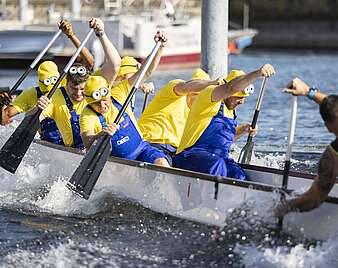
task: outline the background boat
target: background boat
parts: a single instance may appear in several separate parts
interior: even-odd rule
[[[147,9],[130,12],[130,10],[120,7],[113,10],[105,7],[105,11],[101,17],[105,22],[105,29],[108,36],[112,41],[121,55],[130,55],[142,60],[147,56],[153,45],[153,37],[158,29],[166,31],[170,39],[160,63],[160,67],[180,67],[182,68],[200,65],[201,35],[201,20],[200,16],[189,16],[182,11],[177,13],[173,4],[169,1],[162,1],[164,4],[150,11]],[[53,23],[41,25],[41,24],[34,25],[22,24],[12,25],[12,30],[0,31],[0,64],[9,67],[15,67],[27,65],[28,61],[33,59],[35,55],[39,53],[57,29],[56,24],[60,19],[54,13],[53,18]],[[239,53],[245,48],[251,44],[253,37],[257,34],[257,30],[245,27],[244,29],[231,22],[228,37],[228,48],[224,47],[224,52]],[[46,57],[62,64],[72,55],[75,50],[73,46],[65,36],[61,36],[49,52]],[[82,40],[88,30],[88,18],[83,17],[79,19],[75,18],[71,19],[74,31]],[[103,62],[103,52],[95,37],[92,37],[87,46],[93,52],[97,67]],[[106,1],[108,6],[114,1]]]

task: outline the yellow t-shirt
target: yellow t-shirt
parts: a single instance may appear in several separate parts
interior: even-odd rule
[[[175,93],[173,89],[178,84],[185,81],[181,80],[171,80],[168,84],[161,88],[154,98],[149,104],[139,119],[138,123],[145,140],[152,143],[168,144],[178,148],[186,121],[190,110],[187,104],[186,95],[180,96]]]
[[[17,111],[19,113],[27,112],[36,106],[38,97],[37,96],[36,88],[34,87],[32,87],[28,89],[23,91],[22,93],[13,100],[12,105]],[[61,82],[61,86],[65,86],[67,82],[66,78],[64,78]]]
[[[26,112],[30,110],[36,106],[37,102],[37,93],[35,87],[32,87],[24,91],[14,99],[11,105],[16,109],[18,113]]]
[[[217,86],[209,86],[200,93],[193,103],[189,114],[186,123],[182,137],[178,148],[176,153],[179,153],[195,144],[209,125],[212,119],[218,112],[220,108],[222,101],[214,102],[210,99],[213,91]],[[224,104],[224,116],[229,118],[233,118],[234,116],[233,110],[226,109],[228,108]]]
[[[74,143],[73,138],[72,127],[70,121],[71,116],[62,93],[60,89],[57,89],[54,94],[51,102],[42,113],[43,117],[49,117],[54,119],[63,139],[65,146],[72,146]],[[87,104],[85,100],[79,102],[75,102],[70,98],[73,104],[73,108],[76,113],[80,115]]]
[[[83,133],[94,130],[95,134],[99,133],[102,129],[99,118],[93,111],[88,108],[85,108],[82,113],[80,117],[80,125],[81,133]],[[128,80],[124,80],[111,89],[111,94],[113,98],[118,101],[122,107],[131,89]],[[106,120],[107,123],[113,123],[115,119],[119,112],[119,109],[112,104],[107,113],[103,114],[103,116]],[[137,123],[136,119],[129,105],[126,111],[140,134],[141,138],[142,135]],[[119,123],[123,122],[124,118],[122,117]]]

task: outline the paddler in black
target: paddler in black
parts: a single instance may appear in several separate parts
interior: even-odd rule
[[[318,174],[311,186],[305,193],[295,198],[287,200],[282,200],[280,204],[275,209],[275,214],[277,217],[281,217],[290,212],[306,212],[318,207],[325,201],[329,193],[335,184],[336,179],[338,175],[338,95],[327,95],[321,92],[315,87],[310,87],[300,79],[297,78],[292,80],[283,91],[298,96],[306,96],[320,105],[320,113],[327,129],[337,137],[326,149],[319,160],[318,170]]]

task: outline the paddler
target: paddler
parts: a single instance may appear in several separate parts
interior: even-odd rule
[[[134,81],[138,77],[140,68],[141,68],[141,64],[134,57],[128,56],[124,56],[121,60],[121,66],[118,73],[113,86],[115,86],[121,82],[127,80],[129,85],[132,85]],[[160,49],[157,54],[155,59],[153,63],[148,70],[143,80],[147,80],[155,70],[157,67],[162,53],[162,49]],[[139,88],[145,93],[149,93],[154,91],[153,83],[141,83]],[[130,103],[132,111],[134,112],[135,107],[136,93]],[[164,41],[162,47],[166,46],[166,40],[167,38],[165,34],[163,34]]]
[[[64,145],[69,147],[73,147],[83,149],[84,147],[80,134],[79,121],[79,117],[82,111],[87,104],[83,93],[85,83],[89,76],[89,71],[85,66],[80,63],[74,63],[67,74],[67,83],[65,87],[60,87],[54,94],[51,101],[46,96],[42,96],[38,101],[38,107],[44,110],[41,117],[44,118],[51,118],[55,120],[57,126],[60,131]],[[104,32],[104,24],[99,18],[93,18],[89,24],[91,28],[93,28],[96,35],[99,39],[105,54],[106,59],[104,65],[102,66],[101,73],[108,85],[112,84],[116,76],[120,66],[120,57],[117,51]]]
[[[81,114],[80,121],[81,135],[85,145],[88,150],[95,139],[102,135],[110,135],[112,148],[111,155],[114,156],[128,159],[151,163],[163,166],[169,166],[168,162],[164,153],[158,149],[151,146],[148,142],[144,141],[141,133],[139,129],[134,115],[129,105],[118,126],[113,123],[128,96],[129,92],[125,90],[109,90],[109,85],[106,80],[99,76],[91,76],[85,84],[84,96],[88,104]]]
[[[261,76],[268,77],[275,74],[274,68],[270,64],[266,64],[261,68],[246,75],[243,71],[234,70],[229,73],[223,85],[213,85],[208,87],[200,93],[192,105],[176,155],[173,159],[175,167],[200,172],[243,180],[246,179],[246,175],[242,168],[229,156],[230,148],[234,141],[234,139],[248,131],[253,137],[256,133],[256,129],[251,129],[249,124],[237,127],[235,110],[237,106],[243,104],[246,98],[253,93],[253,88],[252,83]]]
[[[194,100],[198,95],[200,91],[211,85],[219,85],[219,79],[210,81],[209,75],[199,68],[194,73],[190,81],[186,81],[178,79],[172,80],[158,91],[153,99],[146,108],[139,119],[138,124],[145,140],[149,142],[154,146],[162,150],[167,156],[170,161],[174,155],[181,139],[186,121],[192,104]]]
[[[27,112],[35,107],[38,99],[43,95],[47,95],[57,80],[59,76],[58,68],[54,62],[50,61],[45,61],[38,66],[38,85],[25,90],[11,102],[11,98],[4,92],[0,93],[0,98],[2,98],[7,105],[2,107],[1,125],[6,125],[11,122],[11,118],[21,113]],[[47,118],[41,122],[41,128],[40,135],[41,139],[57,144],[63,144],[61,135],[57,128],[54,120],[50,118]],[[66,36],[70,38],[70,39],[76,47],[79,47],[81,43],[77,36],[73,32],[71,23],[62,19],[58,24],[59,27]],[[81,52],[81,58],[77,61],[83,61],[87,69],[92,69],[93,63],[93,58],[88,49],[84,47]],[[63,79],[61,85],[65,86],[67,82]]]
[[[333,133],[337,138],[326,148],[319,161],[317,175],[310,188],[304,193],[294,198],[287,200],[282,200],[280,204],[275,209],[275,215],[278,217],[282,217],[290,212],[304,212],[309,211],[318,207],[325,201],[329,193],[335,184],[338,173],[338,95],[327,95],[319,91],[318,88],[309,86],[304,82],[298,78],[294,78],[287,86],[284,90],[284,92],[298,96],[305,96],[319,104],[321,116],[329,132]]]

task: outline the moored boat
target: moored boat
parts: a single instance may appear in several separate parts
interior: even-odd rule
[[[254,204],[252,209],[257,211],[259,217],[265,217],[269,224],[275,224],[277,220],[272,215],[271,209],[280,195],[275,191],[282,186],[283,170],[250,165],[242,165],[251,180],[246,182],[173,168],[166,168],[140,162],[111,157],[107,163],[94,189],[92,199],[103,194],[108,194],[132,200],[155,211],[186,219],[222,227],[226,226],[226,221],[234,209],[239,208],[246,203]],[[338,216],[336,212],[338,201],[338,188],[336,184],[327,200],[320,208],[306,213],[292,213],[284,218],[284,231],[294,234],[303,235],[308,238],[324,240],[338,232],[337,222]],[[40,152],[49,156],[63,168],[55,170],[51,169],[49,176],[52,180],[61,176],[69,178],[81,161],[83,154],[77,150],[47,143],[36,139],[32,149],[36,149]],[[292,190],[302,191],[307,189],[314,179],[314,175],[295,172],[290,172],[288,192]]]

